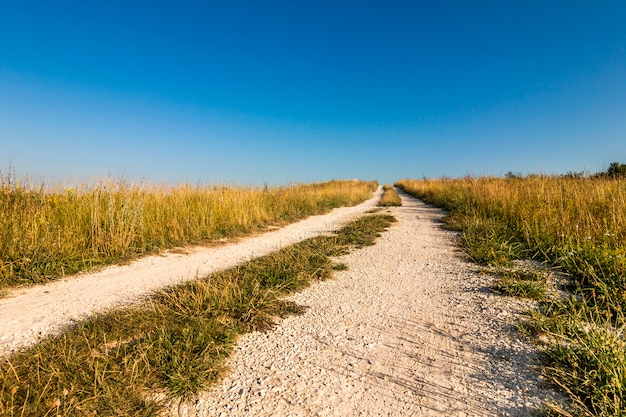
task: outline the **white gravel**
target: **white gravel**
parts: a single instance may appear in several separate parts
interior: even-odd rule
[[[478,272],[476,266],[463,260],[454,244],[456,234],[440,228],[441,212],[403,195],[403,207],[388,209],[399,221],[378,240],[376,245],[359,250],[341,258],[351,268],[290,298],[308,309],[304,315],[288,317],[270,332],[243,335],[229,363],[232,373],[212,389],[184,402],[172,405],[166,414],[174,416],[529,416],[543,400],[554,395],[542,382],[532,364],[535,354],[531,346],[519,336],[512,324],[527,306],[521,301],[492,294],[488,288],[494,278]]]

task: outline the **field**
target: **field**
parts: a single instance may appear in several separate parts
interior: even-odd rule
[[[542,350],[542,371],[546,379],[568,396],[571,404],[548,403],[545,416],[624,416],[626,412],[626,345],[624,341],[626,292],[626,180],[608,176],[530,176],[525,177],[400,180],[396,186],[428,203],[446,209],[445,227],[462,232],[458,240],[467,257],[481,265],[494,293],[530,299],[534,307],[517,327]],[[370,215],[348,225],[334,235],[310,239],[243,265],[160,291],[136,306],[117,308],[82,319],[59,335],[53,335],[0,361],[0,415],[155,415],[163,404],[160,399],[184,399],[204,389],[224,375],[223,363],[242,333],[270,328],[281,316],[302,313],[302,307],[284,300],[284,296],[347,267],[332,258],[369,243],[394,220],[391,216]],[[68,274],[184,245],[209,245],[365,200],[377,186],[375,182],[343,181],[281,187],[195,186],[161,186],[106,179],[93,184],[47,190],[3,176],[0,188],[0,290],[46,282]],[[386,185],[379,206],[398,206],[398,197],[392,186]]]
[[[170,186],[131,182],[107,177],[88,184],[58,186],[52,190],[4,175],[0,182],[0,291],[16,286],[41,283],[83,270],[124,261],[150,253],[179,246],[205,244],[265,229],[269,226],[286,224],[311,215],[324,213],[335,207],[355,204],[369,198],[378,184],[374,182],[344,181],[276,187],[253,187],[214,185],[190,185]]]
[[[494,287],[496,291],[540,300],[537,309],[529,313],[529,320],[520,324],[520,328],[544,348],[543,371],[547,378],[562,389],[571,399],[572,407],[569,411],[556,404],[551,405],[548,415],[571,416],[623,416],[626,412],[626,346],[624,340],[626,297],[626,180],[604,176],[589,178],[574,176],[553,177],[543,176],[513,177],[509,178],[476,178],[425,180],[403,180],[395,184],[405,191],[448,211],[446,227],[462,231],[460,243],[469,257],[497,272],[501,278]],[[512,260],[534,259],[565,275],[566,283],[552,291],[548,291],[553,283],[546,274],[532,270],[517,270],[512,268]]]

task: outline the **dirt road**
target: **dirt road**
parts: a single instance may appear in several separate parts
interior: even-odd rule
[[[442,212],[404,195],[402,207],[388,209],[398,220],[373,246],[361,249],[341,258],[350,269],[293,296],[291,300],[308,307],[304,315],[289,317],[268,333],[252,333],[242,337],[229,364],[233,372],[213,389],[183,403],[173,404],[166,414],[178,416],[528,416],[552,392],[543,385],[532,365],[535,353],[530,345],[515,331],[514,323],[526,306],[521,301],[492,294],[489,289],[493,277],[479,273],[476,266],[464,260],[454,243],[456,235],[441,228]],[[77,317],[118,304],[131,302],[159,287],[224,268],[332,229],[374,207],[380,193],[358,207],[341,209],[274,231],[215,248],[196,248],[187,253],[146,258],[128,265],[111,267],[97,273],[75,277],[44,286],[19,290],[0,300],[0,355],[32,342]]]
[[[337,273],[335,279],[320,283],[292,297],[293,301],[309,307],[305,315],[287,318],[275,329],[267,333],[254,333],[244,336],[230,362],[232,374],[211,391],[171,408],[170,415],[195,416],[529,416],[549,393],[532,367],[533,350],[516,332],[512,324],[524,306],[520,301],[491,294],[488,288],[493,278],[477,272],[477,267],[463,260],[454,244],[455,234],[440,228],[441,212],[403,195],[404,206],[389,210],[400,220],[380,238],[375,246],[361,249],[341,259],[351,267],[348,271]]]

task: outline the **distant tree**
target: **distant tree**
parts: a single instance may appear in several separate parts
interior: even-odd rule
[[[510,179],[519,179],[523,177],[524,176],[520,173],[515,173],[511,171],[509,171],[505,174],[505,178]]]
[[[580,172],[568,171],[568,173],[561,176],[564,178],[576,179],[585,178],[586,174],[586,173],[582,171]]]
[[[626,177],[626,164],[622,164],[617,162],[612,162],[606,172],[606,174],[610,177],[615,177],[613,178],[622,177]]]

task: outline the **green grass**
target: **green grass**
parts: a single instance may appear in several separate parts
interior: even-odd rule
[[[374,214],[362,217],[332,235],[313,238],[237,267],[160,291],[139,305],[113,310],[82,320],[59,335],[51,336],[34,346],[16,353],[0,362],[0,415],[13,416],[157,416],[165,400],[182,399],[203,389],[219,380],[225,372],[224,359],[231,353],[238,336],[248,331],[269,329],[283,316],[303,313],[304,308],[284,300],[286,295],[332,275],[333,270],[346,268],[345,264],[337,263],[331,258],[370,244],[396,219],[388,215]]]
[[[462,232],[460,244],[469,257],[479,263],[498,269],[509,269],[513,260],[531,258],[543,262],[569,277],[568,284],[562,289],[570,295],[562,298],[558,293],[547,296],[543,279],[520,276],[504,276],[494,284],[494,290],[505,294],[540,299],[538,308],[520,328],[541,345],[544,351],[543,374],[570,397],[570,404],[567,408],[554,404],[548,405],[548,416],[602,416],[621,417],[626,415],[626,347],[624,343],[626,300],[626,179],[615,176],[575,176],[553,177],[532,175],[527,177],[494,178],[490,177],[434,180],[401,180],[397,185],[408,193],[447,210],[446,226]]]
[[[397,206],[401,206],[402,202],[400,197],[395,190],[393,186],[387,184],[383,186],[383,195],[377,205],[381,207]]]
[[[336,207],[356,204],[370,198],[377,186],[375,182],[351,181],[334,181],[318,184],[308,184],[279,187],[251,187],[198,185],[162,186],[151,184],[136,184],[118,179],[105,178],[92,185],[79,184],[51,190],[18,181],[12,176],[0,176],[0,291],[17,286],[46,282],[67,274],[72,274],[82,270],[127,260],[150,253],[180,246],[212,243],[221,239],[259,231],[273,225],[281,225],[324,212]]]
[[[544,359],[544,374],[566,392],[574,403],[569,411],[582,416],[625,416],[626,410],[624,400],[626,393],[626,348],[623,337],[623,330],[617,331],[610,326],[583,326],[580,321],[571,324],[564,339],[548,347]],[[560,411],[562,415],[568,415],[558,405],[550,404],[551,410]],[[555,324],[543,327],[542,331],[549,331]],[[556,328],[563,325],[556,324]]]
[[[493,290],[503,295],[540,300],[546,298],[546,294],[547,286],[545,273],[538,271],[510,270],[504,270],[499,274],[500,278],[493,284]]]

